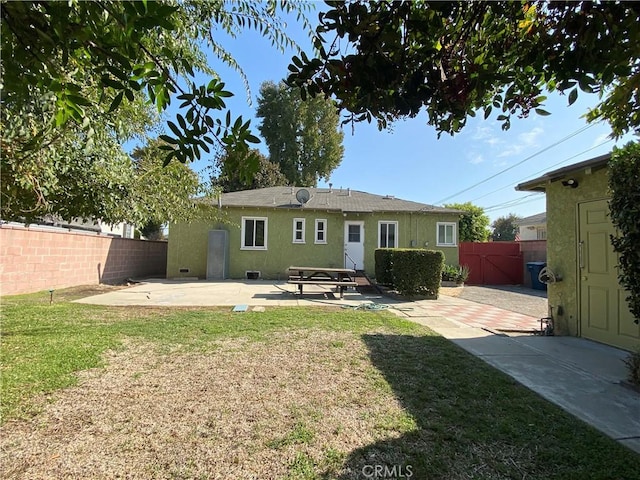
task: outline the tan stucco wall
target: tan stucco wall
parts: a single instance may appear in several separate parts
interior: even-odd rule
[[[570,176],[578,181],[579,186],[575,189],[563,186],[559,180],[546,185],[547,218],[547,265],[557,274],[562,275],[562,281],[549,285],[548,290],[549,305],[554,307],[554,315],[556,319],[556,328],[559,334],[579,335],[578,264],[578,203],[603,199],[607,198],[607,169],[602,169],[590,174],[582,172]],[[562,306],[563,315],[557,315],[557,306]]]
[[[454,214],[376,213],[346,214],[316,210],[298,210],[294,212],[280,209],[227,208],[229,223],[223,225],[212,223],[172,224],[169,228],[169,241],[167,271],[167,278],[194,277],[204,278],[206,274],[208,231],[214,229],[224,229],[229,231],[230,278],[245,278],[245,271],[260,271],[263,278],[272,279],[286,279],[286,268],[291,265],[305,265],[329,267],[344,267],[344,221],[364,221],[365,235],[365,251],[364,268],[372,277],[375,271],[374,252],[378,245],[378,220],[398,221],[398,247],[415,247],[441,250],[445,253],[446,263],[458,265],[458,247],[440,247],[436,246],[437,222],[457,222],[458,216]],[[241,250],[241,220],[243,216],[268,217],[267,250]],[[306,219],[306,244],[293,244],[293,217]],[[327,219],[327,244],[315,244],[315,219]],[[180,273],[180,268],[189,269],[187,273]]]

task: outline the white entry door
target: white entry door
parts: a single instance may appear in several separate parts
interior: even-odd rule
[[[345,262],[344,264],[345,268],[352,268],[356,270],[364,270],[364,221],[346,221],[344,237],[345,241]]]

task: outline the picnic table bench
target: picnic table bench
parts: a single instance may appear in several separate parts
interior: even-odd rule
[[[357,282],[354,281],[353,277],[356,273],[354,269],[338,268],[306,267],[291,266],[288,270],[289,277],[287,283],[297,285],[300,295],[303,295],[303,285],[328,285],[335,286],[337,291],[339,291],[341,300],[343,298],[345,289],[350,286],[357,286]]]

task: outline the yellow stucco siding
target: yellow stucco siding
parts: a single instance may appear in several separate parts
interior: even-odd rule
[[[601,169],[590,174],[579,172],[571,175],[579,184],[578,188],[571,188],[562,185],[561,181],[550,182],[546,187],[547,215],[547,265],[557,274],[562,275],[562,281],[549,285],[548,290],[549,305],[554,307],[554,315],[556,319],[556,328],[560,334],[579,335],[578,262],[578,203],[597,200],[607,198],[607,169]],[[563,315],[557,315],[557,306],[562,306]]]
[[[213,229],[226,229],[229,233],[229,278],[245,278],[247,271],[259,271],[263,279],[285,279],[287,274],[286,270],[289,265],[304,265],[330,267],[344,267],[344,221],[364,221],[364,269],[372,276],[375,270],[374,254],[379,242],[379,221],[392,221],[398,224],[397,246],[404,248],[414,247],[443,250],[447,263],[458,265],[458,247],[436,247],[437,222],[457,222],[459,215],[448,213],[431,214],[427,213],[344,213],[332,211],[272,208],[255,208],[227,207],[226,211],[229,222],[225,224],[206,223],[202,222],[189,224],[181,223],[169,225],[167,278],[194,277],[204,278],[206,274],[208,232]],[[258,250],[242,249],[242,217],[267,218],[267,235],[266,248]],[[304,219],[305,227],[304,243],[293,242],[294,218]],[[326,244],[316,243],[316,219],[325,220]]]

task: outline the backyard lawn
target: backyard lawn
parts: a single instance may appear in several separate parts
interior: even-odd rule
[[[551,478],[640,479],[639,456],[551,404],[428,329],[399,318],[389,312],[299,308],[274,308],[261,312],[231,313],[229,309],[105,307],[71,303],[72,299],[91,294],[97,286],[58,292],[50,306],[48,293],[2,298],[2,424],[0,428],[0,478],[265,479],[356,479],[360,478],[433,479],[546,479]]]

